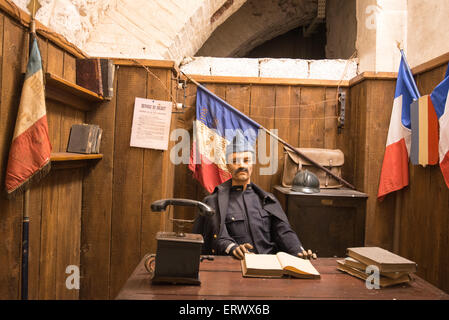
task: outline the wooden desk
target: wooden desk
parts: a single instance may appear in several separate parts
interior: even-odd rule
[[[200,274],[201,286],[155,285],[150,284],[149,275],[143,265],[143,259],[139,264],[116,298],[123,300],[129,299],[140,300],[162,299],[167,300],[221,299],[226,300],[235,299],[244,300],[251,299],[255,300],[264,299],[319,299],[323,300],[346,299],[358,299],[362,300],[373,299],[444,299],[449,300],[449,296],[442,291],[415,275],[411,283],[377,290],[366,289],[364,281],[339,271],[336,268],[336,258],[323,258],[313,261],[314,265],[321,274],[321,279],[316,280],[287,278],[279,279],[243,278],[241,273],[240,262],[230,257],[216,256],[214,261],[203,261],[200,265]]]

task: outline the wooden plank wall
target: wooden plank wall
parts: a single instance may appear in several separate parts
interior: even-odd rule
[[[352,161],[344,175],[360,190],[368,194],[365,245],[379,246],[393,251],[418,263],[418,275],[449,293],[449,279],[447,268],[449,261],[449,191],[444,182],[439,166],[429,166],[425,168],[409,164],[410,181],[409,186],[386,197],[382,203],[377,200],[377,193],[391,114],[396,80],[395,76],[387,75],[381,75],[371,78],[367,78],[350,86],[350,103],[347,116],[347,125],[342,138],[353,142],[343,145],[347,161]],[[443,80],[448,61],[442,65],[428,70],[422,70],[415,77],[421,95],[430,94],[437,84]]]
[[[70,265],[80,266],[80,241],[83,169],[69,169],[65,170],[52,170],[49,175],[30,191],[29,299],[79,299],[79,290],[68,290],[65,285],[66,277],[66,267]],[[28,35],[26,30],[7,15],[0,14],[1,78],[0,131],[0,162],[1,182],[3,187],[8,154],[14,127],[26,63],[28,47]],[[3,244],[0,248],[0,298],[5,299],[16,299],[20,297],[21,241],[23,202],[23,195],[8,201],[3,194],[0,198],[0,226]],[[65,150],[70,127],[74,123],[84,122],[85,115],[81,112],[58,103],[47,100],[47,113],[50,138],[54,152]],[[75,57],[43,38],[38,38],[44,69],[70,81],[75,81]]]
[[[347,143],[339,135],[337,131],[337,86],[324,85],[320,86],[270,84],[266,85],[245,83],[239,84],[222,83],[221,80],[214,83],[213,79],[209,79],[205,86],[211,91],[268,129],[277,129],[279,136],[294,146],[335,149],[342,147],[338,144]],[[175,197],[181,197],[202,200],[207,193],[194,179],[186,164],[176,166],[176,182],[174,192]],[[277,171],[272,175],[261,175],[259,169],[269,166],[257,163],[254,168],[251,180],[267,191],[271,191],[273,186],[280,184],[283,161],[283,146],[278,144],[278,162]],[[184,122],[179,125],[191,131],[191,122],[194,117],[194,112],[196,88],[194,84],[188,83],[185,104],[190,110],[186,111]],[[193,209],[176,209],[175,214],[191,218],[194,214]],[[267,138],[267,155],[271,152],[269,138]],[[178,97],[178,101],[182,101],[182,97]]]
[[[156,249],[155,233],[166,228],[166,217],[159,213],[152,213],[150,209],[151,202],[172,196],[174,177],[174,167],[169,160],[169,152],[129,147],[135,97],[170,100],[172,69],[148,68],[150,72],[140,66],[132,66],[120,65],[115,78],[115,95],[113,99],[87,115],[88,122],[99,124],[103,129],[101,151],[104,155],[103,159],[85,178],[83,191],[84,197],[83,207],[82,248],[81,260],[82,274],[81,299],[113,299],[117,294],[140,260],[146,253],[155,253]],[[177,114],[172,116],[172,128],[177,123]]]
[[[418,275],[449,293],[449,274],[448,270],[449,260],[449,190],[445,183],[439,166],[429,166],[425,167],[410,165],[410,178],[409,187],[398,193],[395,197],[397,202],[396,212],[399,216],[400,227],[398,237],[399,241],[398,246],[400,254],[414,259],[418,264]],[[444,78],[449,59],[443,64],[420,73],[415,76],[420,95],[430,94],[433,90]]]

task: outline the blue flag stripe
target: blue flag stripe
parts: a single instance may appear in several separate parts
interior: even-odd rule
[[[236,130],[238,129],[242,131],[248,141],[252,144],[254,144],[257,137],[258,130],[261,126],[256,122],[248,117],[244,114],[230,105],[226,102],[202,86],[198,86],[197,92],[196,111],[196,116],[197,120],[202,122],[211,129],[215,129],[220,135],[229,141],[233,139]]]
[[[38,47],[37,40],[34,36],[32,47],[31,50],[27,67],[25,79],[29,78],[30,77],[37,72],[42,69],[42,67],[41,56]]]
[[[402,123],[406,128],[411,129],[410,106],[413,101],[419,99],[420,95],[410,69],[408,65],[404,54],[401,49],[401,61],[398,74],[395,93],[395,99],[402,95],[402,115],[401,119]]]
[[[438,119],[444,114],[447,99],[449,90],[449,63],[448,65],[444,80],[434,89],[430,96],[436,112]]]

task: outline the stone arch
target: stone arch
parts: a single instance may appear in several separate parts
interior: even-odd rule
[[[228,57],[243,57],[250,51],[257,46],[273,38],[299,26],[307,26],[315,18],[317,10],[317,0],[248,0],[242,7],[215,30],[196,55],[201,56]]]

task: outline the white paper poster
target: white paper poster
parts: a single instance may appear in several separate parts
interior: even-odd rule
[[[133,119],[132,125],[130,146],[143,148],[163,150],[167,150],[168,146],[170,126],[172,110],[172,103],[168,101],[164,101],[140,98],[135,97],[135,101]]]

